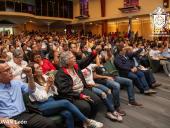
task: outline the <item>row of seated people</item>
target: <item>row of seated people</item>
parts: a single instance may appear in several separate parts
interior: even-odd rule
[[[82,126],[86,128],[91,127],[101,128],[104,124],[94,120],[98,111],[98,109],[102,101],[107,108],[106,117],[114,121],[122,122],[123,118],[126,114],[124,111],[120,110],[120,86],[125,86],[127,90],[129,105],[140,106],[143,104],[136,102],[134,89],[134,85],[139,89],[140,93],[148,95],[156,93],[152,88],[160,86],[156,81],[151,71],[144,67],[138,64],[135,58],[142,50],[141,48],[134,53],[130,47],[117,47],[118,52],[116,56],[113,55],[112,50],[113,49],[106,46],[102,48],[102,45],[98,44],[89,51],[86,43],[82,43],[79,49],[76,43],[64,44],[60,53],[57,51],[52,52],[52,58],[49,54],[44,56],[44,50],[41,46],[37,49],[39,42],[36,44],[32,44],[30,49],[26,44],[22,44],[23,49],[19,48],[15,49],[11,52],[12,56],[10,61],[0,64],[0,73],[1,92],[0,97],[2,102],[0,118],[2,123],[4,120],[9,123],[3,123],[7,127],[20,127],[14,121],[26,120],[29,123],[23,124],[23,127],[36,127],[34,128],[43,127],[57,127],[52,121],[44,117],[43,116],[51,116],[59,113],[63,118],[64,116],[67,128],[74,128],[74,116],[82,122]],[[29,99],[33,105],[38,106],[35,108],[42,112],[41,115],[27,113],[24,105],[21,92],[29,92]],[[105,65],[107,62],[111,62],[110,64],[115,68],[111,71],[107,70]],[[24,58],[27,62],[23,60]],[[116,66],[118,70],[117,73]]]

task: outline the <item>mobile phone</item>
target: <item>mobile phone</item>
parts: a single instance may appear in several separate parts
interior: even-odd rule
[[[90,97],[88,100],[93,103],[94,103],[94,99],[93,101]]]

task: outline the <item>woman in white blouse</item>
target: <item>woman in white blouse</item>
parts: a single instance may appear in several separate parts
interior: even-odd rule
[[[51,116],[56,114],[60,114],[66,118],[66,120],[67,128],[74,128],[74,123],[73,119],[72,114],[76,116],[77,118],[83,122],[83,126],[86,128],[91,128],[96,127],[94,128],[99,128],[103,127],[103,124],[94,120],[89,119],[82,114],[77,107],[72,104],[72,103],[65,99],[60,100],[56,100],[53,96],[58,95],[57,90],[57,89],[54,85],[54,76],[52,75],[49,76],[43,75],[41,67],[38,64],[34,63],[35,64],[30,64],[30,66],[34,75],[35,82],[37,83],[36,86],[36,90],[34,94],[30,95],[30,100],[35,104],[37,105],[39,110],[41,111],[44,116]]]

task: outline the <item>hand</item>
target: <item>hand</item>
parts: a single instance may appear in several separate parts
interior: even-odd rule
[[[145,67],[141,65],[140,64],[140,69],[144,69]]]
[[[86,86],[90,87],[94,87],[96,85],[94,84],[89,84]]]
[[[87,100],[85,101],[90,101],[94,102],[90,97],[90,96],[83,95],[82,99]]]
[[[24,73],[28,76],[26,77],[32,77],[32,69],[29,67],[25,67],[24,69],[23,67],[23,71],[22,69],[23,73]]]
[[[47,84],[48,83],[47,85],[51,85],[54,83],[54,76],[52,75],[50,75],[47,80]]]
[[[4,123],[5,127],[10,128],[22,128],[18,125],[20,124],[17,124],[17,121],[12,119],[6,119],[3,121],[7,123]]]
[[[140,46],[140,48],[144,49],[144,46]]]
[[[135,72],[134,68],[131,68],[131,72]]]
[[[97,45],[96,48],[96,52],[99,53],[100,52],[102,48],[101,45]]]
[[[135,67],[134,68],[134,72],[137,72],[138,69]]]
[[[108,75],[107,79],[110,80],[114,80],[113,77],[109,77]]]

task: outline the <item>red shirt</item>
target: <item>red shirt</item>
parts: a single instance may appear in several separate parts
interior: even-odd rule
[[[56,70],[56,69],[51,62],[47,59],[43,59],[42,62],[43,60],[43,64],[41,66],[43,74],[45,74],[50,71],[55,70]]]

